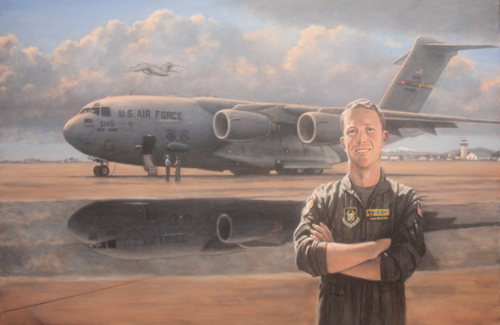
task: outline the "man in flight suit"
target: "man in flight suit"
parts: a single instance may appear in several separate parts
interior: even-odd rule
[[[343,179],[334,183],[323,184],[314,191],[303,209],[301,221],[294,235],[297,267],[315,276],[321,276],[321,286],[317,312],[318,324],[404,324],[406,311],[404,282],[411,276],[425,253],[425,247],[422,229],[422,212],[419,198],[412,189],[386,178],[381,166],[381,151],[388,138],[383,113],[372,101],[362,99],[349,103],[341,117],[341,127],[343,131],[341,142],[348,157],[348,173]]]
[[[166,158],[165,162],[166,170],[166,181],[169,182],[170,172],[170,168],[172,164],[170,160],[169,155],[167,155]]]
[[[174,166],[176,167],[175,172],[175,182],[180,181],[181,177],[181,161],[179,157],[180,156],[176,156],[176,160]]]

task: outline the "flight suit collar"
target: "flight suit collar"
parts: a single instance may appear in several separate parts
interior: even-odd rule
[[[376,186],[377,187],[373,190],[376,195],[380,195],[386,192],[391,188],[390,184],[387,180],[387,178],[382,168],[381,167],[381,172],[379,181]],[[356,195],[354,188],[354,184],[351,181],[348,174],[346,174],[342,181],[341,187],[343,191],[350,193],[352,195],[357,197],[357,193]]]

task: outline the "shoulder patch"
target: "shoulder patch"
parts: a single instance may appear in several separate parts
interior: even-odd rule
[[[309,197],[306,203],[306,204],[303,209],[302,213],[302,217],[303,217],[309,213],[314,205],[314,199],[311,195],[311,197]]]
[[[417,206],[417,212],[420,217],[423,218],[423,213],[421,203],[422,202],[418,201]]]

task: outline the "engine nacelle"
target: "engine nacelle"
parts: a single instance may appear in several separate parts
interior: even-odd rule
[[[254,215],[236,216],[230,216],[224,213],[219,216],[217,223],[217,237],[224,243],[239,244],[253,241],[269,237],[275,233],[282,230],[282,226],[280,222],[275,220]]]
[[[234,141],[250,141],[265,137],[271,133],[272,127],[272,123],[268,116],[262,114],[251,112],[229,109],[219,111],[215,114],[213,122],[213,127],[215,135],[221,140]]]
[[[340,125],[340,115],[322,113],[314,112],[308,113],[302,114],[299,119],[297,125],[298,134],[301,141],[307,144],[318,145],[331,145],[340,143],[340,139],[343,135]]]

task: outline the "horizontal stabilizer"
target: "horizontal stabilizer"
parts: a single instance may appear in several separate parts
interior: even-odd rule
[[[493,48],[497,48],[497,46],[489,45],[480,45],[458,44],[426,44],[422,46],[432,49],[440,51],[449,52],[454,52],[462,50],[481,49]]]

